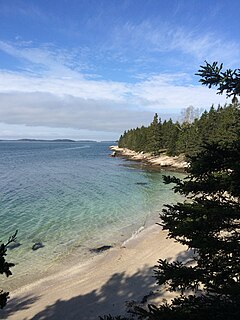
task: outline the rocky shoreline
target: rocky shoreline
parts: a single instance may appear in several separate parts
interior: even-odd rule
[[[153,166],[153,167],[161,169],[164,168],[168,168],[169,170],[184,171],[188,168],[188,164],[184,156],[184,155],[175,156],[173,157],[165,155],[167,154],[162,154],[159,156],[153,156],[152,154],[148,153],[138,152],[125,148],[121,148],[117,146],[110,146],[109,149],[113,152],[111,156],[121,156],[129,160],[131,160],[141,162],[149,166]]]

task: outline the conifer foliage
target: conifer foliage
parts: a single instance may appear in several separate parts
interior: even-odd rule
[[[238,139],[232,142],[216,143],[207,144],[199,154],[191,158],[188,178],[182,181],[173,177],[165,177],[166,183],[175,183],[174,190],[190,198],[190,202],[179,203],[172,206],[168,204],[161,215],[161,224],[168,232],[169,237],[174,239],[194,250],[195,254],[190,264],[176,261],[171,263],[161,259],[154,272],[159,285],[167,284],[169,289],[179,295],[168,304],[158,306],[150,305],[148,310],[136,308],[136,313],[144,319],[196,319],[214,319],[231,320],[240,318],[240,188],[239,184],[240,178],[240,168],[239,164],[240,150],[240,136],[238,132]]]
[[[208,113],[204,113],[198,123],[198,127],[204,127],[206,131],[204,139],[205,144],[197,155],[190,158],[190,165],[188,178],[182,181],[173,177],[165,177],[165,183],[175,183],[174,190],[190,198],[190,202],[179,203],[173,206],[168,204],[161,215],[163,229],[168,230],[169,237],[174,239],[194,250],[195,254],[191,265],[187,265],[177,261],[170,263],[165,260],[160,260],[155,272],[158,284],[167,284],[169,290],[180,294],[171,303],[158,306],[151,305],[147,311],[137,307],[136,313],[144,319],[190,319],[217,319],[231,320],[240,318],[240,167],[239,163],[240,155],[240,145],[239,106],[234,105],[216,110],[212,107]],[[222,73],[222,64],[217,70],[217,63],[207,64],[199,73],[202,83],[210,87],[214,84],[219,86],[219,93],[225,92],[230,96],[240,95],[238,71]],[[214,71],[217,78],[213,81]],[[232,83],[229,77],[232,73]]]
[[[209,111],[204,111],[199,118],[195,118],[188,121],[185,116],[182,123],[172,121],[172,119],[163,121],[163,123],[156,113],[152,122],[148,127],[144,127],[129,130],[119,137],[118,147],[124,147],[139,152],[141,151],[153,153],[155,155],[165,152],[169,155],[178,155],[182,153],[190,155],[193,155],[202,150],[202,146],[208,142],[219,141],[234,141],[236,138],[236,133],[235,128],[240,125],[240,113],[239,104],[233,103],[223,107],[219,106],[216,109],[212,106]],[[187,113],[191,106],[184,111]]]
[[[232,69],[227,69],[226,71],[222,71],[223,67],[223,64],[218,65],[218,62],[214,62],[211,64],[206,61],[204,66],[200,66],[200,68],[196,74],[200,76],[201,77],[200,82],[204,85],[208,86],[210,89],[212,86],[216,86],[219,94],[226,92],[227,96],[229,97],[233,97],[233,102],[237,102],[237,96],[240,95],[240,69],[230,70]]]
[[[6,254],[8,245],[16,240],[17,230],[14,235],[10,237],[9,238],[7,243],[6,244],[2,243],[0,245],[0,274],[5,274],[8,278],[8,276],[12,275],[10,268],[14,266],[14,264],[12,263],[7,262],[5,259]],[[4,292],[1,288],[0,291],[0,308],[2,309],[6,304],[9,297],[9,293],[8,292]]]
[[[168,290],[176,293],[176,297],[170,302],[159,305],[148,305],[147,310],[138,306],[132,311],[136,319],[155,320],[210,320],[214,319],[221,320],[231,320],[240,319],[240,180],[240,131],[236,128],[236,139],[230,142],[226,141],[219,143],[213,142],[205,145],[200,153],[190,158],[190,166],[187,179],[181,180],[175,177],[165,176],[165,183],[175,183],[174,191],[186,196],[189,200],[173,205],[166,205],[160,217],[163,229],[168,231],[168,236],[185,245],[195,253],[190,261],[175,261],[171,263],[166,260],[159,260],[155,270],[155,276],[158,284],[167,286]],[[115,319],[113,316],[105,319]]]
[[[240,156],[240,141],[239,106],[235,103],[224,108],[219,107],[216,111],[212,106],[209,112],[204,112],[199,120],[194,122],[200,133],[200,140],[203,143],[199,151],[189,158],[190,164],[187,178],[181,180],[175,177],[165,176],[165,183],[175,183],[174,191],[185,195],[187,200],[175,205],[166,205],[161,215],[161,224],[164,230],[168,230],[168,236],[176,241],[188,246],[194,253],[190,261],[179,261],[169,262],[165,260],[159,260],[155,270],[155,276],[158,284],[167,286],[168,290],[176,293],[175,298],[170,302],[163,303],[159,305],[148,305],[147,309],[136,307],[133,312],[137,319],[154,320],[233,320],[240,319],[240,166],[239,162]],[[227,86],[220,89],[220,93],[226,91],[229,96],[240,95],[237,87],[238,83],[233,76],[233,82]],[[206,85],[211,84],[212,78],[204,77],[204,73],[201,73]],[[221,86],[223,73],[214,84]],[[218,64],[212,64],[213,72]],[[208,74],[210,65],[204,71]]]

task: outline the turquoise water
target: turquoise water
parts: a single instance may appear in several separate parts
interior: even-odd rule
[[[140,228],[158,220],[158,216],[164,204],[176,202],[179,197],[171,191],[169,186],[163,184],[161,172],[144,170],[130,162],[120,158],[109,158],[109,143],[85,142],[0,142],[0,239],[5,240],[18,229],[18,241],[21,245],[17,248],[8,251],[8,260],[17,264],[13,269],[14,275],[8,279],[6,283],[10,288],[14,288],[23,283],[39,277],[44,273],[48,273],[55,268],[70,265],[90,257],[89,249],[106,244],[116,245],[130,237],[132,233]],[[35,252],[31,249],[34,242],[42,242],[45,246]]]

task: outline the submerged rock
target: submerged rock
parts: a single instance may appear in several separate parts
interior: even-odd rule
[[[94,248],[90,249],[90,252],[95,253],[100,253],[104,251],[108,250],[113,247],[110,245],[106,245],[96,248]]]
[[[116,151],[113,151],[111,155],[111,157],[116,157]]]
[[[142,186],[147,185],[149,184],[146,182],[137,182],[134,184],[139,185],[144,185]]]
[[[21,243],[17,242],[12,242],[14,243],[10,243],[7,247],[7,249],[12,250],[16,248],[17,248],[22,245]]]
[[[37,242],[39,243],[35,243],[32,247],[32,251],[33,249],[34,251],[44,247],[44,246],[41,242]]]

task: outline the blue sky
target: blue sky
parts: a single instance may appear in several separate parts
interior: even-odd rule
[[[205,59],[209,62],[220,61],[228,68],[239,68],[240,46],[240,0],[227,1],[223,0],[109,0],[0,0],[0,139],[31,138],[63,138],[108,140],[117,139],[122,130],[148,124],[156,111],[164,119],[171,117],[177,119],[183,109],[191,105],[197,108],[208,109],[212,104],[225,103],[225,96],[216,95],[216,91],[200,86],[198,77],[194,75]]]

